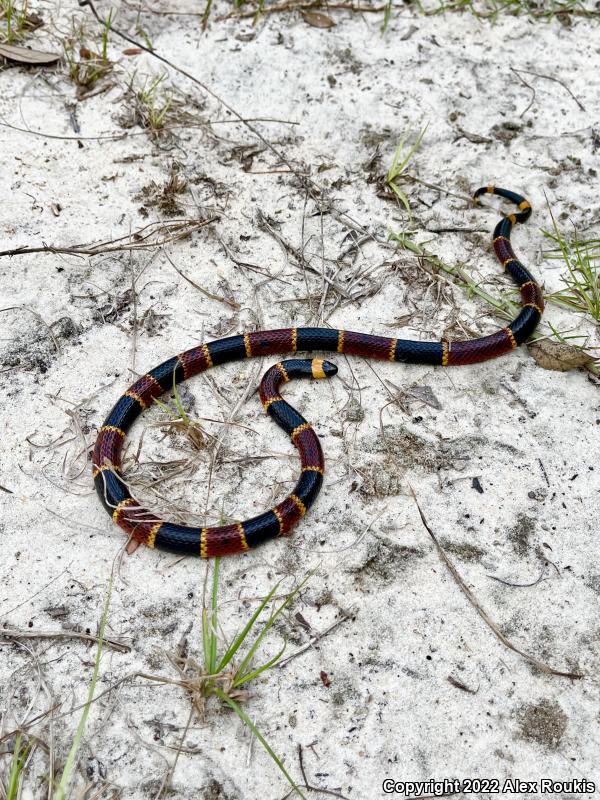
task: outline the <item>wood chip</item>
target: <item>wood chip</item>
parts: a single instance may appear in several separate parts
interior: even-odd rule
[[[25,47],[7,44],[0,44],[0,56],[12,61],[20,63],[38,65],[47,65],[55,63],[61,58],[60,54],[27,48]]]
[[[308,11],[301,11],[303,20],[309,25],[313,27],[325,29],[336,26],[334,20],[325,14],[320,12]]]
[[[542,340],[528,345],[528,350],[538,365],[544,369],[558,371],[566,371],[583,367],[591,364],[595,361],[592,356],[580,349],[568,344],[546,340]]]

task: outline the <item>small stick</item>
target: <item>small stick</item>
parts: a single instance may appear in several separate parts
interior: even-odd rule
[[[518,71],[511,67],[510,69],[520,82],[533,93],[530,101],[526,108],[518,115],[521,119],[529,110],[535,101],[536,95],[535,89],[522,78]]]
[[[163,250],[164,255],[168,261],[178,274],[192,286],[208,298],[225,304],[230,308],[234,310],[239,310],[241,306],[236,302],[225,297],[213,294],[201,287],[181,271],[175,264],[167,253]]]
[[[527,588],[535,586],[543,580],[546,572],[543,568],[539,576],[535,581],[528,583],[514,583],[506,581],[500,578],[493,575],[487,574],[487,577],[500,583],[507,586],[517,588]]]
[[[303,653],[310,648],[316,643],[322,639],[344,622],[352,618],[350,614],[343,612],[343,616],[324,631],[316,635],[304,646],[286,658],[281,660],[277,663],[277,667],[281,668],[290,661]]]
[[[339,798],[342,800],[349,800],[345,796],[338,792],[320,787],[314,786],[309,783],[306,774],[303,761],[303,749],[301,744],[298,744],[298,754],[300,770],[304,780],[304,788],[308,791],[312,791],[325,794],[334,797]],[[286,797],[290,797],[289,793]]]
[[[255,17],[258,11],[262,14],[283,12],[299,10],[303,11],[320,8],[323,8],[329,11],[334,10],[347,10],[356,13],[382,13],[387,9],[387,5],[377,6],[367,6],[357,5],[348,2],[330,3],[323,2],[322,0],[313,0],[310,2],[285,2],[277,5],[263,6],[257,9],[241,12],[237,12],[233,11],[221,16],[217,17],[217,21],[221,21],[232,18],[248,18]]]
[[[142,250],[153,247],[159,247],[188,236],[197,230],[217,220],[217,216],[206,220],[181,219],[167,224],[150,223],[132,234],[96,244],[82,244],[69,247],[65,246],[42,245],[35,247],[20,247],[0,252],[0,257],[46,252],[71,255],[95,255],[113,252]],[[168,232],[154,241],[151,237],[162,230]]]
[[[582,111],[587,111],[583,105],[573,93],[569,87],[561,80],[555,77],[542,74],[529,70],[520,70],[511,68],[513,72],[518,73],[529,74],[539,78],[545,79],[559,84],[566,90],[573,100]]]
[[[30,630],[24,631],[16,629],[6,629],[0,629],[0,637],[15,639],[30,638],[36,638],[51,639],[58,638],[77,639],[90,642],[99,643],[99,637],[89,634],[66,631],[48,631]],[[103,644],[119,652],[127,653],[131,651],[131,647],[119,641],[104,637]]]
[[[531,664],[546,674],[550,674],[573,679],[583,679],[583,674],[556,670],[515,646],[500,630],[479,603],[454,566],[439,543],[435,535],[429,526],[418,502],[414,489],[409,486],[423,525],[432,539],[440,556],[456,583],[480,616],[497,638],[509,649],[518,654]]]

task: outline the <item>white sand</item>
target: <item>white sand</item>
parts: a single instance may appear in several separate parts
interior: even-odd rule
[[[215,21],[229,6],[220,3],[203,35],[197,17],[142,14],[141,22],[156,50],[199,77],[245,117],[277,118],[298,124],[257,123],[266,138],[323,188],[334,212],[323,215],[268,149],[243,170],[235,148],[253,149],[258,141],[242,125],[192,126],[232,116],[174,71],[168,77],[190,116],[156,139],[134,126],[118,141],[88,138],[116,133],[132,107],[123,90],[135,70],[140,81],[163,70],[151,56],[122,56],[128,45],[111,35],[112,89],[79,102],[66,70],[8,68],[0,74],[1,120],[46,134],[75,138],[71,114],[76,115],[81,144],[0,128],[0,249],[44,244],[67,245],[114,238],[166,217],[138,195],[152,180],[162,186],[175,162],[189,189],[178,197],[185,216],[218,214],[218,222],[165,249],[177,267],[208,292],[235,300],[238,311],[191,288],[158,250],[78,258],[47,253],[0,259],[0,306],[23,309],[0,313],[2,379],[0,481],[1,522],[0,620],[6,627],[36,631],[97,631],[111,570],[114,578],[107,634],[131,646],[128,653],[105,649],[97,692],[117,687],[94,703],[70,797],[99,797],[154,798],[182,742],[169,798],[283,798],[288,787],[275,766],[234,715],[210,701],[204,719],[194,716],[188,731],[189,699],[179,687],[151,684],[134,673],[178,677],[169,660],[184,637],[191,656],[201,660],[200,614],[207,564],[143,548],[122,558],[123,537],[97,502],[85,453],[112,404],[138,374],[197,342],[246,329],[320,323],[411,339],[488,332],[500,323],[487,306],[442,280],[433,285],[410,254],[368,241],[353,261],[335,262],[352,241],[339,211],[381,237],[410,228],[449,264],[462,263],[493,295],[508,287],[491,252],[490,235],[499,213],[468,208],[463,200],[406,181],[414,218],[378,196],[368,174],[384,175],[403,130],[430,126],[409,172],[461,196],[491,181],[529,196],[535,216],[512,236],[516,250],[550,291],[559,289],[563,262],[542,260],[543,230],[552,227],[545,196],[564,231],[598,236],[598,144],[600,65],[597,29],[584,20],[541,22],[507,16],[494,25],[468,14],[429,17],[397,10],[384,37],[380,15],[338,16],[332,30],[314,29],[296,16],[274,15],[258,21]],[[356,799],[384,797],[381,782],[473,777],[600,781],[598,492],[599,390],[585,372],[545,372],[524,348],[495,362],[449,370],[335,358],[341,373],[325,385],[294,383],[285,392],[323,437],[327,468],[323,494],[292,538],[223,562],[220,601],[223,636],[232,637],[275,581],[287,589],[316,567],[307,587],[267,641],[264,660],[288,638],[287,655],[303,647],[311,637],[294,616],[298,611],[317,634],[348,612],[351,617],[306,652],[252,684],[245,709],[299,781],[298,746],[310,783]],[[160,475],[148,462],[190,459],[193,467],[158,487],[171,508],[236,519],[256,514],[289,491],[299,470],[295,453],[251,394],[234,418],[243,428],[206,423],[207,432],[224,438],[207,498],[210,449],[194,452],[184,437],[146,428],[137,475]],[[53,748],[60,766],[74,734],[91,677],[95,649],[76,639],[0,640],[1,734],[12,731],[58,703],[52,732],[46,719],[28,727]],[[244,392],[252,391],[271,361],[235,364],[188,383],[181,396],[192,417],[228,418]],[[496,639],[453,580],[421,522],[408,486],[412,486],[434,532],[481,605],[515,645],[555,668],[584,673],[582,681],[543,674]],[[63,2],[38,6],[47,24],[27,41],[54,50],[74,17],[97,36],[92,18]],[[330,311],[340,295],[330,289],[321,308],[323,279],[302,269],[258,223],[259,210],[319,274],[324,269],[346,292],[364,288],[361,299]],[[548,307],[547,320],[598,345],[591,319]],[[48,759],[38,747],[22,797],[47,796],[34,777],[48,774]],[[123,4],[115,24],[134,32],[135,11]],[[410,396],[411,387],[430,387],[441,408]],[[156,408],[134,427],[132,456],[146,423],[163,417]],[[531,71],[563,80],[585,110],[556,82],[534,77]],[[402,406],[390,403],[392,384],[408,394]],[[225,248],[261,271],[235,266]],[[469,229],[454,235],[428,231],[449,226]],[[382,161],[366,168],[378,143]],[[458,138],[461,129],[490,141]],[[510,68],[536,89],[533,95]]]

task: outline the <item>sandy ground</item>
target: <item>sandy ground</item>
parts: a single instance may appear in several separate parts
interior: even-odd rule
[[[246,118],[272,120],[253,123],[286,160],[282,161],[217,102],[172,70],[158,88],[158,97],[173,97],[160,134],[143,128],[143,112],[126,85],[144,86],[166,69],[111,34],[108,55],[115,67],[87,91],[74,85],[66,66],[0,71],[0,120],[26,132],[0,127],[0,249],[111,240],[172,219],[213,220],[188,238],[159,248],[77,257],[47,252],[0,259],[1,485],[0,621],[3,628],[58,634],[97,633],[110,574],[114,579],[106,636],[128,647],[104,649],[98,686],[69,798],[283,798],[290,787],[234,713],[212,702],[189,722],[190,698],[179,686],[149,682],[135,673],[178,678],[170,659],[183,649],[200,660],[202,590],[211,565],[143,548],[126,557],[123,537],[102,509],[90,483],[89,447],[111,405],[136,376],[173,354],[204,340],[258,327],[323,324],[409,338],[478,335],[500,324],[492,309],[440,276],[431,276],[411,254],[385,245],[388,232],[416,231],[415,238],[450,264],[460,263],[494,297],[509,288],[491,253],[490,236],[499,209],[473,209],[463,198],[479,185],[494,182],[527,194],[535,216],[514,234],[515,248],[550,292],[560,288],[564,263],[542,257],[551,223],[546,197],[562,229],[597,237],[600,55],[596,26],[578,18],[538,22],[521,16],[479,21],[471,14],[428,16],[396,8],[384,36],[379,15],[336,13],[336,27],[321,30],[296,15],[217,21],[231,6],[218,5],[204,34],[198,16],[139,14],[130,3],[119,8],[115,24],[135,35],[137,24],[159,52],[198,77]],[[449,370],[338,358],[339,376],[324,384],[290,384],[285,394],[319,430],[328,462],[325,485],[317,504],[292,537],[222,563],[220,610],[223,638],[232,637],[277,580],[282,594],[315,569],[304,590],[267,639],[263,657],[274,655],[287,638],[287,657],[339,621],[318,643],[252,684],[245,709],[300,783],[299,746],[309,784],[308,797],[383,798],[382,782],[454,778],[592,780],[600,784],[598,560],[600,402],[597,385],[587,372],[542,370],[524,347],[499,361]],[[201,422],[206,435],[196,448],[154,408],[133,429],[127,469],[140,498],[180,520],[242,519],[261,511],[292,488],[298,467],[294,449],[263,413],[254,391],[266,366],[254,361],[221,368],[182,387],[181,399],[190,416],[236,423]],[[24,781],[23,798],[48,796],[49,749],[60,772],[91,683],[95,646],[58,635],[47,638],[0,638],[0,736],[20,728],[41,738]],[[82,24],[87,34],[75,44],[98,51],[100,33],[91,16],[59,2],[36,5],[46,24],[27,43],[55,51]],[[428,130],[408,172],[431,186],[404,181],[414,217],[380,194],[381,183],[401,134],[427,125]],[[512,644],[557,670],[584,674],[579,680],[548,674],[502,644],[459,588],[420,519],[410,486],[449,559],[480,604]],[[599,345],[593,319],[549,306],[546,318],[558,329]],[[320,207],[289,170],[290,164],[323,189]],[[10,736],[0,746],[0,767],[7,775]],[[536,790],[508,792],[511,797],[545,797]],[[564,790],[554,797],[592,797],[591,793]],[[173,175],[181,193],[161,191]],[[176,10],[198,12],[188,0]],[[194,288],[174,266],[213,298]]]

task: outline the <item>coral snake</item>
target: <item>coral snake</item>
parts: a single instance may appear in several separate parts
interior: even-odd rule
[[[380,360],[448,366],[465,365],[488,360],[514,349],[530,336],[541,318],[544,306],[542,289],[516,257],[509,242],[513,224],[526,221],[532,212],[528,200],[508,190],[489,186],[477,190],[474,199],[485,193],[498,195],[516,204],[519,212],[507,215],[496,226],[493,236],[493,246],[497,257],[521,290],[522,309],[514,321],[491,335],[464,341],[421,342],[325,328],[297,328],[250,332],[202,344],[169,359],[139,378],[117,402],[99,431],[92,459],[94,482],[101,501],[112,518],[133,540],[179,554],[192,554],[207,558],[242,552],[271,538],[286,535],[305,514],[315,500],[323,482],[324,460],[318,438],[309,423],[279,395],[279,387],[294,377],[326,378],[338,372],[334,364],[318,359],[291,359],[278,363],[266,372],[260,386],[260,397],[266,411],[289,436],[300,453],[301,475],[292,493],[270,510],[243,522],[215,527],[190,527],[171,523],[142,508],[131,495],[122,475],[121,467],[123,444],[128,430],[134,421],[155,399],[178,383],[220,364],[246,358],[307,351],[327,351]]]

